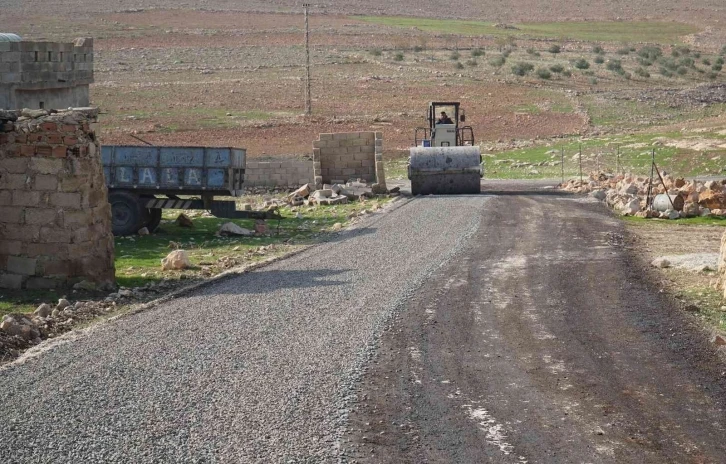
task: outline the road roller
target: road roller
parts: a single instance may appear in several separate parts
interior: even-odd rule
[[[428,127],[419,127],[415,129],[414,146],[410,150],[408,169],[408,177],[411,182],[411,191],[413,195],[426,194],[475,194],[481,192],[482,160],[480,149],[475,143],[472,126],[463,125],[466,120],[464,111],[460,106],[460,102],[430,102],[427,115]]]

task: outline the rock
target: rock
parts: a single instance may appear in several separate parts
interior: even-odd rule
[[[0,121],[9,121],[13,122],[18,120],[18,116],[14,111],[4,110],[0,109]]]
[[[718,346],[726,346],[726,337],[723,336],[719,334],[716,334],[712,340],[712,343]]]
[[[400,193],[400,187],[397,186],[389,190],[389,193],[393,194]]]
[[[700,216],[702,217],[706,217],[711,215],[711,210],[707,208],[700,208]]]
[[[61,310],[63,310],[71,305],[69,301],[65,299],[59,299],[58,302],[57,306],[56,304],[56,309]]]
[[[92,291],[96,291],[98,288],[96,283],[87,280],[83,280],[83,281],[76,283],[73,287],[74,290]]]
[[[34,315],[45,318],[51,315],[53,310],[53,309],[49,304],[43,303],[33,312]]]
[[[47,110],[41,109],[36,109],[38,110],[25,108],[21,110],[21,116],[33,119],[36,119],[44,116],[48,116],[49,112]]]
[[[622,194],[637,195],[638,191],[638,188],[636,184],[632,183],[626,185],[621,189],[620,193]]]
[[[268,229],[266,222],[263,220],[257,220],[255,223],[254,228],[254,232],[257,234],[262,235],[267,233]]]
[[[331,228],[331,230],[336,232],[342,230],[343,226],[342,223],[335,223]]]
[[[651,262],[652,267],[653,266],[659,268],[669,268],[671,264],[666,258],[660,257],[655,259]]]
[[[56,309],[54,309],[51,314],[52,317],[56,317],[60,315],[60,311]]]
[[[132,290],[126,289],[120,289],[118,293],[119,297],[121,297],[128,298],[133,296],[134,294]]]
[[[182,250],[175,250],[170,253],[163,259],[161,261],[163,271],[172,270],[180,270],[185,269],[191,266],[191,263],[188,255],[186,251]]]
[[[678,211],[674,210],[669,210],[671,211],[667,211],[668,219],[675,220],[675,219],[679,219],[681,216],[681,215]]]
[[[721,186],[723,185],[718,182],[713,180],[705,183],[704,185],[706,189],[711,191],[714,192],[721,192],[723,187]]]
[[[343,187],[339,184],[333,184],[331,187],[332,192],[337,195],[337,194],[341,194],[341,192],[343,189]]]
[[[633,215],[635,216],[633,217],[644,218],[648,218],[649,216],[649,212],[645,211],[639,211]]]
[[[600,201],[604,201],[606,198],[606,191],[601,189],[600,190],[596,190],[592,191],[589,195],[593,198],[594,198]]]
[[[677,188],[681,188],[681,187],[685,186],[686,182],[684,178],[676,178],[673,185]]]
[[[188,217],[184,214],[182,213],[177,217],[176,222],[180,227],[187,228],[193,228],[194,226],[193,221]]]
[[[698,204],[702,207],[708,208],[712,210],[717,209],[726,209],[726,198],[722,192],[709,189],[704,192],[699,194],[699,199]]]
[[[316,191],[312,193],[311,197],[316,200],[333,197],[334,193],[331,189],[322,189],[320,190],[316,190]]]
[[[307,198],[310,194],[312,187],[310,184],[305,184],[289,195],[288,198],[292,199],[293,198],[297,196],[298,197]]]
[[[683,208],[682,215],[684,217],[695,217],[699,216],[700,212],[700,208],[698,204],[699,203],[686,202]]]
[[[621,213],[624,215],[633,215],[639,211],[641,207],[639,199],[633,199],[624,204],[621,209]]]
[[[148,236],[150,233],[148,228],[147,227],[143,227],[137,232],[139,236]]]
[[[229,236],[233,235],[238,236],[250,236],[254,235],[254,231],[244,228],[243,228],[236,224],[231,222],[227,222],[221,226],[216,235],[223,236]]]

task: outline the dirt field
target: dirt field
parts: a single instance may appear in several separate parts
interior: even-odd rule
[[[461,100],[477,138],[497,151],[516,145],[592,133],[622,132],[636,126],[639,131],[695,119],[705,124],[721,124],[719,106],[710,111],[680,102],[661,106],[640,95],[653,88],[680,89],[723,81],[726,73],[714,70],[726,36],[716,24],[726,18],[726,9],[714,0],[689,9],[684,16],[681,3],[644,1],[612,8],[593,2],[575,7],[560,1],[543,11],[533,1],[519,0],[506,6],[463,2],[424,6],[418,2],[336,2],[334,6],[314,7],[311,22],[313,116],[304,118],[304,77],[303,18],[295,2],[237,2],[214,0],[198,5],[159,0],[123,8],[111,1],[44,2],[1,3],[0,29],[31,39],[68,39],[78,36],[95,36],[96,83],[92,88],[92,102],[103,109],[101,137],[104,143],[138,144],[131,134],[157,144],[244,146],[251,156],[307,154],[319,132],[358,130],[383,130],[388,157],[403,154],[412,143],[414,127],[425,125],[424,113],[428,100]],[[645,69],[637,52],[646,42],[654,42],[670,62],[652,62]],[[423,17],[477,19],[481,22],[413,20],[391,16],[412,14]],[[514,73],[520,63],[532,67],[521,77]],[[680,54],[671,44],[690,47],[687,55]],[[549,52],[553,44],[561,47],[558,53]],[[532,18],[550,22],[522,23]],[[350,16],[356,14],[379,15],[374,17]],[[576,61],[587,61],[586,69]]]

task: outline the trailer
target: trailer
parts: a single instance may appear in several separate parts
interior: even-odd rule
[[[235,219],[258,219],[279,218],[276,212],[256,211],[238,211],[234,200],[216,200],[216,196],[238,197],[244,194],[243,186],[246,162],[246,150],[241,148],[151,146],[106,145],[101,148],[102,161],[109,199],[112,209],[112,225],[114,236],[133,235],[145,226],[152,233],[160,224],[163,209],[206,210],[217,217]]]

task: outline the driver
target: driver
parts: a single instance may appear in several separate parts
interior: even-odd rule
[[[440,112],[440,117],[437,121],[436,124],[454,124],[454,123],[450,117],[449,117],[445,111]]]

